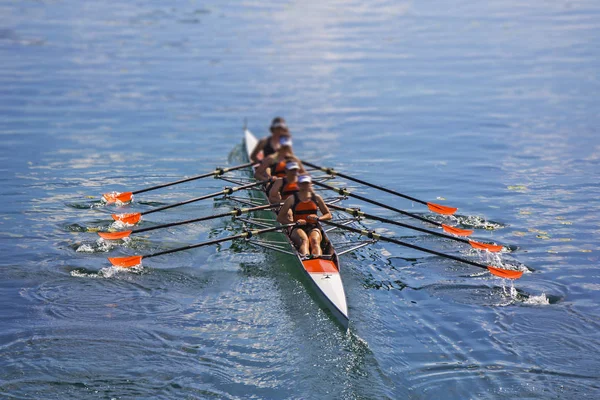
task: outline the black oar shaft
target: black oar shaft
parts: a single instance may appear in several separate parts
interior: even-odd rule
[[[284,225],[280,225],[275,227],[267,228],[256,230],[251,230],[235,235],[213,240],[208,241],[186,246],[155,253],[148,255],[142,256],[145,258],[155,257],[157,256],[169,254],[209,245],[216,244],[237,239],[242,238],[246,238],[248,239],[254,235],[258,235],[269,232],[273,232],[295,224],[288,224]]]
[[[257,164],[252,162],[228,168],[218,168],[211,172],[187,178],[176,181],[158,185],[138,190],[132,192],[133,195],[146,192],[162,188],[179,184],[208,177],[222,175],[227,172],[245,168]]]
[[[253,183],[233,188],[227,188],[221,191],[205,195],[200,197],[194,198],[181,202],[168,205],[143,212],[140,214],[145,215],[164,210],[183,205],[215,197],[222,195],[231,194],[237,191],[246,189],[254,187],[266,183],[263,181]]]
[[[343,188],[337,188],[317,181],[313,181],[313,184],[323,187],[336,192],[341,195],[348,196],[370,203],[399,213],[437,226],[442,227],[441,223],[419,216],[415,214],[404,211],[394,207],[368,198],[357,194],[352,193]]]
[[[392,243],[424,252],[436,255],[441,257],[450,259],[484,269],[489,269],[489,267],[485,265],[476,262],[428,249],[408,243],[392,238],[382,236],[372,231],[359,229],[336,223],[329,221],[321,221],[321,222],[338,228],[343,229],[366,236],[370,238]]]
[[[334,176],[336,175],[349,180],[392,194],[397,196],[402,197],[421,204],[427,205],[427,202],[420,200],[415,198],[381,186],[373,184],[357,178],[352,177],[334,170],[333,168],[322,167],[303,160],[302,159],[302,163],[310,167],[318,169],[330,175]]]
[[[145,232],[158,229],[171,227],[186,224],[204,221],[229,216],[238,216],[244,213],[266,209],[278,206],[280,205],[278,204],[259,206],[251,208],[237,209],[219,214],[192,219],[170,223],[155,226],[144,228],[132,230],[132,234]]]
[[[405,228],[422,232],[453,240],[458,241],[469,244],[469,240],[422,228],[407,224],[397,221],[389,219],[366,213],[354,208],[347,208],[339,206],[334,204],[327,205],[334,209],[346,212],[356,217],[363,217],[369,219],[400,226]]]
[[[381,236],[380,234],[364,229],[359,229],[329,221],[321,221],[322,223],[333,226],[340,229],[345,229],[345,230],[367,236],[368,238],[396,244],[402,246],[428,253],[441,257],[448,258],[452,260],[471,265],[478,268],[489,269],[487,265],[484,265],[477,262],[454,256],[447,254],[441,253],[438,251],[428,249],[396,239],[385,236]]]

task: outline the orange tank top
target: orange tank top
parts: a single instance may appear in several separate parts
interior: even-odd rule
[[[318,206],[314,199],[314,194],[311,193],[311,198],[305,201],[301,201],[299,197],[297,192],[293,193],[294,199],[294,203],[292,207],[293,221],[296,222],[301,219],[305,219],[310,215],[317,216]]]
[[[287,199],[289,196],[299,191],[297,182],[289,183],[288,183],[286,178],[284,176],[280,192],[282,199],[283,200]]]
[[[285,169],[287,161],[283,160],[273,164],[271,167],[271,175],[275,177],[284,177],[285,175]]]

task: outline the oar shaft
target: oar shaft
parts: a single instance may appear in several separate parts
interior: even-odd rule
[[[407,224],[397,221],[381,217],[363,212],[357,209],[351,208],[347,208],[339,206],[334,204],[330,204],[329,207],[338,210],[346,212],[356,217],[363,217],[369,219],[391,224],[433,235],[469,244],[469,240],[457,237],[426,229]]]
[[[320,170],[330,175],[334,176],[336,175],[348,180],[365,185],[397,196],[402,197],[415,202],[425,205],[427,205],[427,202],[417,199],[411,196],[406,195],[385,187],[373,184],[357,178],[352,177],[334,170],[333,168],[322,167],[303,160],[302,159],[302,163],[306,165]]]
[[[179,184],[208,177],[218,175],[222,175],[227,172],[245,168],[257,164],[252,162],[232,167],[226,168],[218,168],[211,172],[183,179],[176,181],[158,185],[147,188],[142,189],[132,192],[133,195],[146,192],[162,188]]]
[[[234,209],[234,210],[218,214],[192,219],[176,222],[159,225],[150,227],[133,230],[132,234],[145,232],[163,228],[166,228],[186,224],[198,222],[230,216],[238,216],[244,213],[266,209],[276,207],[280,204],[268,204],[270,205],[259,206],[251,208],[239,209]]]
[[[262,181],[253,183],[233,188],[227,188],[221,191],[213,193],[199,197],[190,199],[185,201],[168,205],[143,212],[140,214],[145,215],[164,210],[183,205],[215,197],[222,195],[231,194],[237,191],[246,189],[261,185],[266,182]]]
[[[273,232],[289,226],[294,225],[295,224],[286,224],[274,227],[261,229],[257,230],[251,230],[235,235],[222,238],[199,243],[178,248],[163,251],[143,256],[145,258],[155,257],[157,256],[169,254],[209,245],[216,244],[241,238],[249,238],[255,235],[258,235],[269,232]]]
[[[392,243],[424,252],[436,255],[441,257],[450,259],[484,269],[489,269],[489,267],[485,265],[476,262],[428,249],[408,243],[392,238],[382,236],[372,231],[358,229],[329,221],[321,221],[321,222],[338,228],[343,229],[366,236],[370,238]]]
[[[360,195],[356,194],[350,192],[345,189],[340,189],[317,181],[313,181],[313,184],[319,186],[329,189],[336,192],[341,195],[348,196],[385,208],[416,219],[441,227],[442,225],[441,223],[422,217],[412,213],[407,212],[380,202],[376,201]]]

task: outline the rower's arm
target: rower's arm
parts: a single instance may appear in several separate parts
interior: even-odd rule
[[[258,155],[263,149],[266,143],[265,138],[263,138],[258,141],[255,147],[250,155],[250,160],[254,162],[258,162]]]
[[[288,211],[290,210],[293,204],[294,199],[293,197],[289,197],[284,203],[281,208],[279,212],[277,217],[277,221],[282,224],[286,224],[294,221],[290,220],[290,219]]]
[[[268,168],[272,163],[272,159],[274,159],[270,156],[262,160],[261,164],[256,168],[255,173],[255,178],[258,180],[266,180],[270,178],[270,173],[266,170],[270,169]]]
[[[283,178],[280,178],[276,179],[271,188],[269,192],[269,201],[271,204],[276,203],[280,203],[281,201],[281,197],[280,190],[282,186],[283,182]]]
[[[330,220],[332,219],[332,215],[328,207],[320,195],[315,195],[315,199],[319,208],[319,209],[323,215],[322,215],[317,219],[325,221]]]

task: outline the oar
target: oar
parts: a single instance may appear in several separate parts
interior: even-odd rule
[[[251,162],[232,167],[226,168],[218,168],[211,172],[172,182],[141,189],[136,191],[119,193],[115,192],[103,194],[103,199],[108,203],[112,203],[117,201],[125,203],[131,201],[133,195],[150,191],[199,179],[214,176],[220,176],[227,172],[245,168],[257,164],[257,163]]]
[[[108,258],[112,265],[124,268],[132,267],[141,264],[142,258],[149,258],[168,254],[191,249],[208,245],[220,243],[233,240],[240,238],[244,238],[248,239],[255,235],[259,235],[264,233],[276,231],[295,224],[291,223],[290,224],[280,225],[274,227],[255,230],[248,230],[240,234],[195,244],[173,249],[146,255],[141,255],[121,257],[114,257]]]
[[[215,219],[230,216],[241,216],[242,214],[281,206],[277,203],[275,204],[271,204],[249,208],[236,208],[230,211],[218,214],[192,219],[149,227],[117,232],[97,232],[99,236],[105,239],[114,240],[122,239],[130,236],[130,235],[169,227]]]
[[[269,181],[259,181],[257,182],[237,187],[230,188],[228,187],[221,191],[198,197],[177,203],[172,204],[139,213],[111,214],[114,220],[123,222],[129,224],[135,224],[140,221],[141,217],[145,215],[195,202],[219,196],[220,195],[228,195],[238,191],[258,186]]]
[[[309,166],[320,170],[330,175],[334,176],[336,175],[349,180],[374,188],[397,196],[402,197],[427,206],[432,211],[439,214],[450,215],[454,214],[459,208],[445,206],[421,200],[415,198],[384,187],[367,182],[363,180],[346,175],[336,171],[332,168],[322,167],[302,160],[302,163]]]
[[[509,270],[486,265],[465,259],[435,251],[411,244],[392,238],[379,235],[373,231],[357,229],[355,228],[329,221],[321,221],[322,223],[363,235],[373,239],[388,242],[407,247],[457,261],[488,270],[494,275],[504,278],[511,279],[519,279],[523,273],[522,271]]]
[[[447,233],[459,236],[470,236],[473,232],[473,230],[467,230],[449,226],[417,215],[412,213],[407,212],[385,204],[348,191],[344,188],[337,188],[317,181],[313,181],[314,185],[320,186],[336,192],[343,196],[348,196],[379,206],[422,221],[441,227]]]
[[[479,250],[487,250],[491,252],[500,252],[504,246],[501,245],[489,244],[466,239],[433,231],[385,218],[363,212],[356,208],[346,208],[333,204],[329,204],[328,207],[348,213],[355,217],[363,217],[369,219],[391,224],[418,231],[461,242],[466,243]]]

